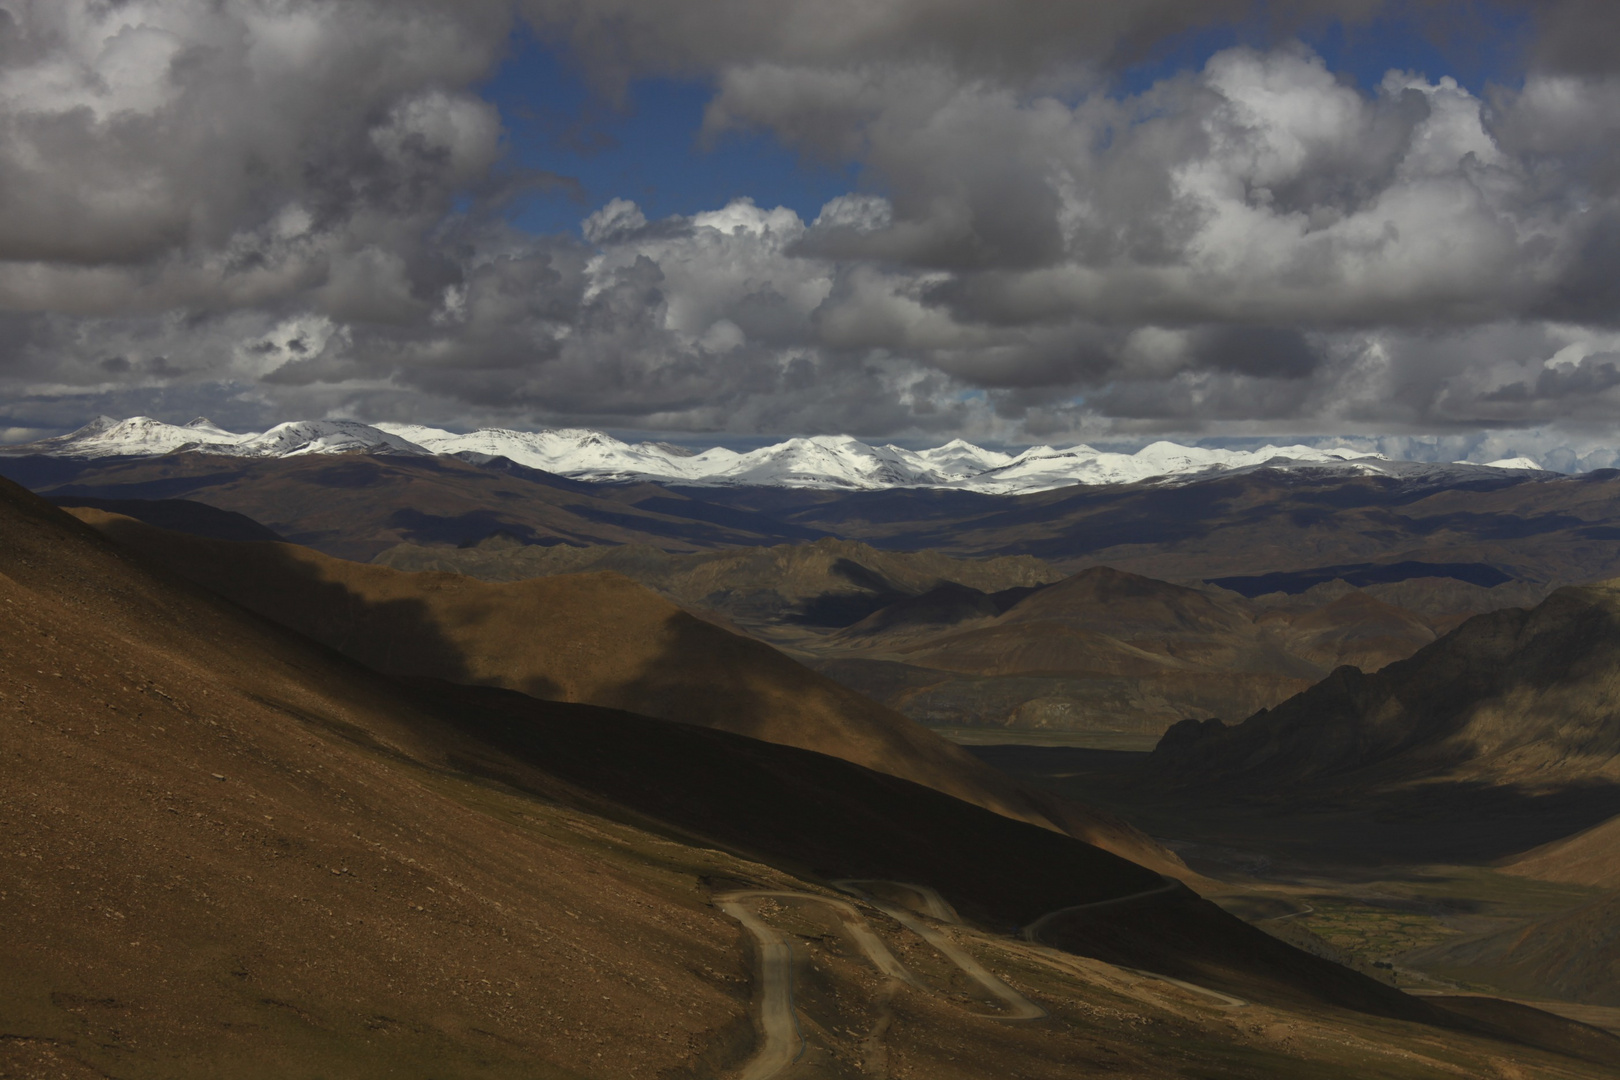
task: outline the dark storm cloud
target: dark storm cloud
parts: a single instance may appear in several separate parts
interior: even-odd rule
[[[1620,26],[1612,4],[1524,4],[1538,30],[1524,82],[1481,98],[1434,73],[1396,73],[1366,92],[1339,78],[1288,33],[1316,18],[1368,19],[1393,7],[1373,0],[1257,5],[1241,0],[986,4],[975,0],[696,0],[656,5],[633,0],[0,0],[0,389],[34,412],[0,419],[10,429],[142,402],[254,423],[332,411],[441,423],[575,423],[659,429],[1036,437],[1291,423],[1304,430],[1595,420],[1611,403],[1620,204],[1620,86],[1609,51],[1586,47]],[[608,91],[645,74],[688,74],[713,83],[705,136],[760,130],[811,157],[859,164],[871,188],[832,200],[814,220],[746,201],[654,222],[625,197],[594,209],[577,238],[526,236],[502,222],[516,194],[569,181],[506,166],[499,115],[475,90],[500,62],[519,17],[559,43]],[[1178,33],[1263,12],[1272,36],[1128,97],[1111,91],[1110,74]],[[1406,10],[1464,11],[1439,1]]]
[[[1620,11],[1608,0],[1293,0],[1261,4],[1253,0],[1132,0],[1124,2],[1054,3],[1045,0],[1009,0],[991,5],[969,0],[777,0],[769,5],[739,0],[693,0],[678,4],[650,4],[635,0],[518,0],[524,13],[542,32],[567,45],[606,83],[652,72],[705,75],[738,63],[770,62],[819,66],[945,58],[966,73],[1016,80],[1040,79],[1081,66],[1101,73],[1141,59],[1161,43],[1186,32],[1232,22],[1267,28],[1275,39],[1333,18],[1354,26],[1380,16],[1405,15],[1416,32],[1460,45],[1489,34],[1493,15],[1504,14],[1528,18],[1533,31],[1527,52],[1538,68],[1549,71],[1607,72],[1620,69],[1620,59],[1609,45],[1620,30]]]
[[[1533,14],[1538,30],[1532,49],[1536,66],[1544,70],[1591,74],[1609,74],[1620,70],[1620,56],[1612,45],[1620,36],[1620,9],[1607,0],[1549,0],[1544,3],[1523,5]]]
[[[520,0],[524,12],[543,30],[568,43],[602,79],[623,79],[649,72],[707,74],[734,64],[764,61],[815,66],[944,58],[965,72],[1018,80],[1044,77],[1082,65],[1101,70],[1137,59],[1157,43],[1185,31],[1253,17],[1260,6],[1249,0],[1132,0],[1128,2],[1052,3],[1047,0],[1010,0],[992,5],[970,0],[786,0],[766,4],[735,0],[699,0],[695,3],[649,4],[633,0]],[[1387,6],[1380,0],[1301,0],[1262,7],[1278,32],[1323,16],[1363,19]]]

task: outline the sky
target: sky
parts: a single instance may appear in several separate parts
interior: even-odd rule
[[[1003,0],[682,0],[0,0],[0,442],[57,434],[104,412],[257,429],[287,419],[347,417],[459,428],[577,426],[727,446],[816,433],[929,446],[958,436],[987,444],[1366,439],[1397,455],[1486,460],[1524,454],[1568,470],[1620,461],[1620,53],[1620,5],[1596,0],[1269,0]]]

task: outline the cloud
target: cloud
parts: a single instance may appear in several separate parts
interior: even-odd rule
[[[209,411],[240,425],[325,413],[446,423],[589,424],[625,429],[1017,439],[1177,433],[1443,432],[1545,425],[1596,432],[1620,405],[1612,330],[1620,304],[1620,77],[1571,35],[1578,17],[1595,29],[1614,17],[1574,1],[1537,6],[1536,64],[1520,86],[1474,94],[1439,73],[1393,72],[1369,92],[1350,85],[1286,32],[1312,17],[1367,18],[1389,8],[1372,0],[1271,5],[1274,36],[1126,96],[1109,73],[1176,33],[1253,14],[1241,0],[989,5],[950,0],[633,3],[628,0],[286,0],[0,0],[0,389],[6,428],[68,426],[94,411]],[[713,82],[705,134],[759,130],[812,158],[858,163],[865,182],[811,217],[749,200],[652,221],[625,191],[586,215],[577,236],[530,236],[504,222],[500,207],[522,185],[568,183],[511,168],[498,113],[476,90],[502,59],[519,15],[568,47],[602,87],[652,73],[687,73]]]
[[[491,69],[505,47],[509,19],[503,3],[481,0],[458,4],[303,1],[272,5],[198,0],[136,0],[115,4],[73,0],[10,0],[3,4],[7,56],[0,75],[0,305],[50,307],[53,293],[89,290],[80,306],[132,310],[271,302],[320,278],[329,263],[381,247],[405,262],[407,277],[421,274],[422,233],[442,217],[455,190],[485,178],[498,155],[499,124],[493,109],[466,87]]]
[[[1203,321],[1334,324],[1474,318],[1550,299],[1577,281],[1589,215],[1575,198],[1546,199],[1523,163],[1503,153],[1487,127],[1482,102],[1450,81],[1393,74],[1371,99],[1337,81],[1314,54],[1292,46],[1267,54],[1241,48],[1216,55],[1200,75],[1171,79],[1136,98],[1120,100],[1097,93],[1070,105],[1052,97],[1022,98],[1005,87],[955,80],[943,69],[851,70],[839,81],[826,73],[808,98],[768,90],[772,82],[798,83],[800,73],[768,67],[728,74],[710,111],[711,124],[768,128],[788,141],[816,146],[824,130],[856,131],[889,197],[893,220],[858,237],[830,234],[807,250],[890,261],[950,274],[929,296],[965,321],[1016,324],[1081,317],[1100,322],[1188,324]]]
[[[741,64],[764,62],[812,68],[941,59],[968,76],[1015,84],[1102,76],[1151,54],[1158,45],[1207,28],[1235,23],[1268,34],[1270,45],[1299,30],[1339,21],[1353,27],[1391,15],[1411,25],[1403,31],[1457,44],[1487,38],[1507,15],[1529,21],[1526,52],[1537,70],[1588,74],[1620,70],[1620,58],[1606,45],[1620,30],[1620,13],[1609,0],[1295,0],[1265,4],[1247,0],[1120,0],[1059,4],[1043,0],[1006,0],[993,6],[968,0],[779,0],[767,5],[728,0],[688,0],[680,4],[650,4],[635,0],[519,0],[522,11],[544,36],[567,46],[604,86],[619,86],[644,74],[707,75]]]

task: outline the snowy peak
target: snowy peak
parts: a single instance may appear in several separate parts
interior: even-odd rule
[[[361,452],[423,454],[428,452],[407,440],[362,423],[343,420],[301,421],[282,424],[264,433],[233,433],[200,417],[181,427],[140,415],[120,422],[102,416],[72,433],[25,446],[10,448],[9,453],[30,452],[77,458],[148,457],[183,451],[247,457],[283,457],[301,454]]]
[[[902,486],[934,486],[944,479],[917,454],[894,446],[873,447],[847,436],[820,436],[794,439],[740,455],[731,466],[709,478],[714,482],[742,485],[868,489]]]
[[[196,421],[184,426],[172,425],[142,415],[120,421],[104,416],[98,416],[88,424],[68,434],[34,444],[38,452],[77,458],[94,458],[116,456],[156,456],[182,449],[191,449],[212,452],[218,447],[232,447],[249,437],[225,431],[210,424],[205,428]]]
[[[1479,476],[1481,470],[1542,471],[1528,458],[1503,459],[1486,464],[1426,464],[1398,461],[1344,447],[1264,446],[1256,450],[1211,449],[1158,441],[1130,454],[1102,451],[1088,445],[1030,447],[1016,455],[986,449],[960,439],[919,452],[892,445],[872,446],[850,436],[803,436],[743,453],[719,447],[699,452],[663,443],[629,443],[592,429],[517,430],[490,428],[463,434],[423,425],[332,420],[286,422],[262,433],[234,434],[200,417],[181,427],[142,416],[122,421],[99,416],[74,433],[3,451],[83,458],[122,456],[149,457],[186,450],[247,458],[349,453],[456,456],[481,463],[498,457],[557,475],[593,482],[655,482],[696,486],[763,486],[841,490],[880,490],[894,488],[948,488],[992,494],[1028,493],[1078,485],[1128,484],[1151,480],[1176,481],[1261,468],[1383,475],[1408,481],[1447,482]]]
[[[288,457],[301,455],[366,452],[371,453],[424,455],[430,452],[410,441],[370,425],[348,420],[323,420],[282,423],[262,434],[248,438],[235,449],[241,456],[264,457]]]
[[[1377,471],[1385,457],[1341,447],[1322,449],[1297,445],[1285,447],[1268,445],[1253,451],[1244,451],[1191,447],[1160,440],[1132,454],[1104,452],[1083,444],[1065,448],[1031,447],[1005,465],[986,470],[972,480],[973,489],[995,493],[1043,490],[1077,483],[1093,485],[1134,483],[1152,479],[1193,476],[1211,472],[1254,468],[1272,463],[1319,463],[1351,467],[1356,461]]]
[[[916,456],[943,475],[952,479],[965,479],[1008,464],[1014,460],[1013,455],[985,449],[957,438],[942,446],[918,452]]]
[[[478,458],[504,457],[527,467],[576,478],[601,481],[643,479],[676,461],[693,459],[668,455],[651,444],[629,445],[606,434],[587,429],[557,429],[527,432],[504,429],[482,429],[465,435],[436,429],[389,424],[379,427],[407,439],[427,452],[444,455],[471,455]]]

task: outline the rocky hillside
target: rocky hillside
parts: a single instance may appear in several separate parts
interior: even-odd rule
[[[1240,785],[1271,790],[1328,785],[1360,785],[1418,778],[1534,790],[1620,783],[1620,582],[1561,589],[1532,610],[1509,609],[1475,617],[1411,657],[1370,675],[1344,667],[1310,689],[1233,727],[1185,724],[1169,731],[1155,756],[1160,769],[1190,782]]]

